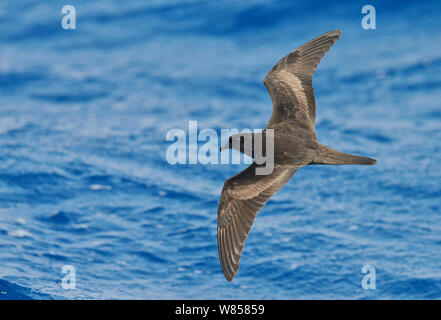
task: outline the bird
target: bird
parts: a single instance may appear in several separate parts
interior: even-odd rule
[[[228,282],[232,281],[239,269],[239,264],[247,237],[258,213],[266,204],[270,198],[288,182],[299,168],[309,165],[374,165],[377,161],[371,158],[344,153],[319,143],[315,129],[316,115],[316,106],[314,90],[312,84],[313,75],[321,59],[330,48],[341,37],[341,30],[334,30],[321,35],[305,43],[284,57],[269,71],[264,80],[264,84],[272,100],[273,110],[270,118],[262,134],[272,129],[274,133],[274,164],[272,172],[266,175],[256,175],[256,169],[260,166],[255,159],[250,166],[224,182],[218,206],[217,225],[217,236],[219,259],[224,276]],[[227,149],[234,149],[254,157],[254,133],[248,133],[252,138],[252,150],[245,153],[245,134],[238,133],[230,136],[227,144],[221,147],[220,151]]]

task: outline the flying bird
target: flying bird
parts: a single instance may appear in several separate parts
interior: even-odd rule
[[[341,30],[335,30],[312,39],[284,57],[269,71],[264,80],[264,84],[272,99],[273,111],[269,121],[264,129],[263,134],[271,128],[274,132],[274,164],[272,173],[265,175],[256,175],[256,168],[260,167],[255,161],[246,169],[225,181],[218,207],[217,239],[220,262],[226,281],[232,281],[239,268],[239,263],[246,239],[256,216],[270,198],[286,184],[300,167],[308,165],[344,165],[348,164],[363,165],[376,165],[376,160],[370,158],[340,152],[319,143],[315,132],[316,106],[312,80],[313,75],[322,57],[339,38],[341,34]],[[245,152],[244,141],[244,134],[231,135],[227,144],[221,147],[221,151],[225,149],[236,149],[251,156],[254,156],[254,133],[251,152]]]

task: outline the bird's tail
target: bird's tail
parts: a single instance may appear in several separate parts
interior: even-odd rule
[[[316,155],[311,163],[312,164],[317,164],[340,165],[346,165],[350,164],[361,165],[375,165],[377,161],[374,159],[368,157],[358,156],[340,152],[326,146],[320,144]]]

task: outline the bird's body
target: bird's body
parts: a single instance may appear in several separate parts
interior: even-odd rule
[[[332,149],[319,143],[315,130],[316,110],[314,92],[312,85],[312,76],[318,64],[323,56],[342,34],[337,29],[320,36],[306,43],[280,60],[270,71],[265,78],[264,83],[271,97],[273,104],[273,112],[267,125],[262,134],[263,152],[266,153],[265,136],[271,129],[274,135],[273,153],[274,163],[274,168],[270,174],[264,175],[256,174],[256,170],[260,165],[255,162],[238,174],[226,180],[218,206],[218,242],[219,256],[223,272],[227,280],[231,281],[239,269],[239,263],[246,238],[257,214],[271,197],[287,183],[299,168],[307,165],[320,164],[332,164],[336,165],[349,164],[371,165],[376,163],[375,159],[343,153]],[[241,136],[240,134],[231,136],[228,144],[222,148],[233,148],[233,140]],[[239,151],[244,152],[243,137],[240,141]],[[253,139],[251,156],[255,156],[254,133]]]
[[[266,129],[274,129],[274,163],[281,165],[290,165],[301,166],[309,164],[313,159],[315,153],[318,147],[318,141],[315,132],[297,126],[295,122],[291,120],[286,120],[282,122],[268,126]]]

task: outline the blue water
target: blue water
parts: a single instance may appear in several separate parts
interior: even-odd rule
[[[305,1],[116,1],[71,1],[1,0],[0,13],[0,299],[73,299],[92,298],[115,299],[246,298],[281,299],[403,299],[441,298],[441,26],[439,1],[369,1],[377,10],[376,30],[361,29],[361,7],[368,3],[355,1],[324,3]],[[188,120],[197,120],[199,128],[263,128],[272,111],[271,101],[261,81],[278,59],[312,37],[339,27],[344,34],[323,60],[314,79],[317,101],[317,130],[320,141],[337,149],[378,158],[377,166],[314,166],[301,169],[259,214],[248,238],[239,272],[232,283],[225,282],[218,260],[216,238],[217,203],[224,180],[247,165],[171,165],[166,162],[166,132],[172,128],[188,129]],[[61,7],[67,3],[76,6],[77,30],[61,29]],[[368,263],[376,267],[376,290],[363,290],[361,268]],[[76,290],[66,290],[61,287],[63,265],[76,267]]]

